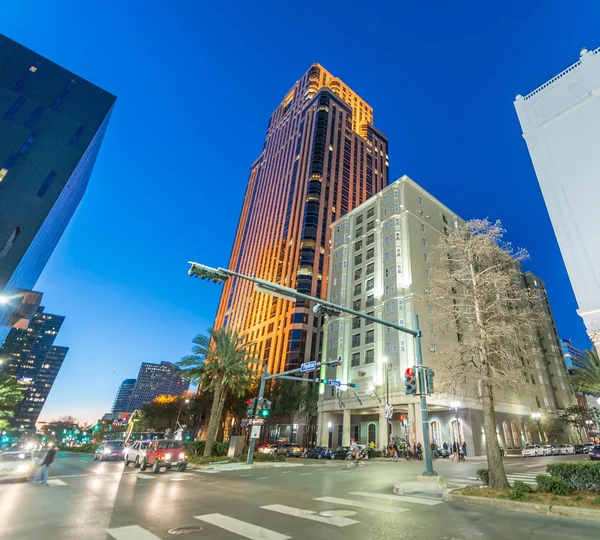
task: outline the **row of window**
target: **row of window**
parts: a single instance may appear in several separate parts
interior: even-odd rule
[[[372,364],[375,360],[374,349],[369,349],[365,351],[365,359],[364,364]],[[361,352],[357,352],[352,354],[351,361],[351,367],[357,367],[361,365]]]

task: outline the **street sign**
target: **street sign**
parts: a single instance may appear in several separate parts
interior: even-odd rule
[[[387,419],[391,419],[393,416],[393,407],[389,404],[385,406],[385,416]]]
[[[330,386],[339,387],[341,386],[341,382],[338,380],[328,380],[328,383],[326,383]]]
[[[253,425],[251,431],[251,439],[256,439],[260,438],[261,426],[259,425]]]
[[[300,369],[301,372],[306,372],[311,371],[316,369],[316,361],[310,361],[312,362],[308,362],[301,364]]]
[[[260,426],[264,425],[266,419],[257,417],[252,420],[252,425]]]

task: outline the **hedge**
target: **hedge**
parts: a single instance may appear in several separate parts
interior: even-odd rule
[[[566,462],[564,463],[555,463],[547,465],[546,471],[553,477],[561,478],[572,491],[600,491],[600,462]]]
[[[538,475],[536,478],[536,482],[538,486],[539,491],[548,493],[552,493],[556,495],[561,495],[566,496],[569,492],[569,486],[563,478],[555,476],[542,475]]]
[[[96,450],[99,445],[97,444],[85,444],[78,447],[74,447],[60,446],[59,449],[62,450],[75,453],[81,453],[94,454]]]
[[[206,441],[196,441],[194,442],[185,442],[183,445],[184,449],[186,449],[190,455],[203,456],[206,444]],[[212,449],[212,456],[225,456],[228,454],[229,446],[229,441],[224,442],[214,442]]]

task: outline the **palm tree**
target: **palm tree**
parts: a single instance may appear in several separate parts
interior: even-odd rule
[[[594,346],[591,350],[585,351],[584,363],[584,367],[580,368],[575,368],[573,371],[573,382],[577,390],[590,393],[600,393],[600,359],[597,351]]]
[[[209,391],[213,393],[213,398],[204,457],[210,457],[227,396],[231,394],[241,396],[249,387],[256,372],[251,369],[250,364],[261,361],[250,358],[251,343],[245,343],[237,331],[225,328],[209,329],[209,336],[198,335],[193,340],[192,354],[183,358],[177,365],[183,370],[184,376],[199,385],[199,391]]]
[[[0,376],[0,419],[13,418],[16,408],[23,396],[22,392],[19,388],[17,380],[13,377],[8,375]]]

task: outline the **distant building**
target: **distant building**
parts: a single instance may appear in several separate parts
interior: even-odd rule
[[[435,370],[439,352],[452,348],[458,339],[457,335],[436,335],[430,306],[418,299],[429,286],[429,277],[432,266],[431,253],[447,230],[457,227],[462,219],[407,176],[403,176],[332,224],[328,295],[329,301],[408,328],[413,328],[413,315],[418,314],[422,331],[423,364]],[[318,444],[325,446],[349,445],[351,437],[363,443],[372,442],[379,448],[387,445],[389,437],[406,437],[411,441],[424,443],[419,400],[405,395],[403,376],[406,369],[414,365],[415,354],[414,341],[411,336],[357,317],[342,314],[325,322],[322,361],[343,357],[342,365],[335,368],[322,368],[321,377],[360,385],[357,390],[322,385],[318,408]],[[528,393],[508,393],[497,397],[495,406],[498,437],[505,449],[516,451],[528,442],[538,442],[528,423],[532,411],[540,411],[547,417],[557,418],[557,411],[576,402],[566,371],[543,282],[529,271],[521,274],[523,286],[540,290],[548,316],[548,323],[534,337],[540,351],[532,360],[531,385]],[[433,394],[428,400],[431,439],[440,445],[445,441],[465,441],[472,456],[485,453],[482,406],[478,395],[466,395],[457,417],[451,408],[452,396]],[[386,418],[385,404],[387,397],[393,413],[391,418]]]
[[[116,98],[111,94],[10,39],[0,33],[0,345],[15,322],[24,320],[21,315],[14,320],[14,312],[20,309],[24,294],[33,288],[81,200],[86,190]]]
[[[137,379],[125,379],[120,385],[115,398],[111,412],[113,413],[124,412],[130,412],[129,407],[133,391]]]
[[[164,361],[159,364],[146,363],[142,363],[137,379],[132,391],[130,400],[127,413],[140,408],[149,403],[155,398],[160,395],[166,394],[175,395],[181,395],[189,389],[189,381],[182,378],[180,370],[174,364]]]
[[[600,197],[600,184],[597,179],[600,168],[600,153],[597,148],[600,134],[600,49],[590,51],[583,49],[577,62],[525,96],[518,95],[514,103],[523,133],[578,304],[578,311],[596,348],[600,352],[600,237],[598,233],[597,202]]]
[[[585,351],[577,347],[572,344],[571,340],[560,339],[561,347],[566,366],[569,371],[570,371],[576,368],[583,368],[585,365]]]
[[[44,307],[39,307],[26,329],[13,328],[0,349],[0,373],[8,374],[16,378],[24,393],[24,397],[15,414],[15,422],[18,427],[33,429],[65,358],[68,351],[67,347],[53,346],[56,336],[66,317],[44,313]]]

